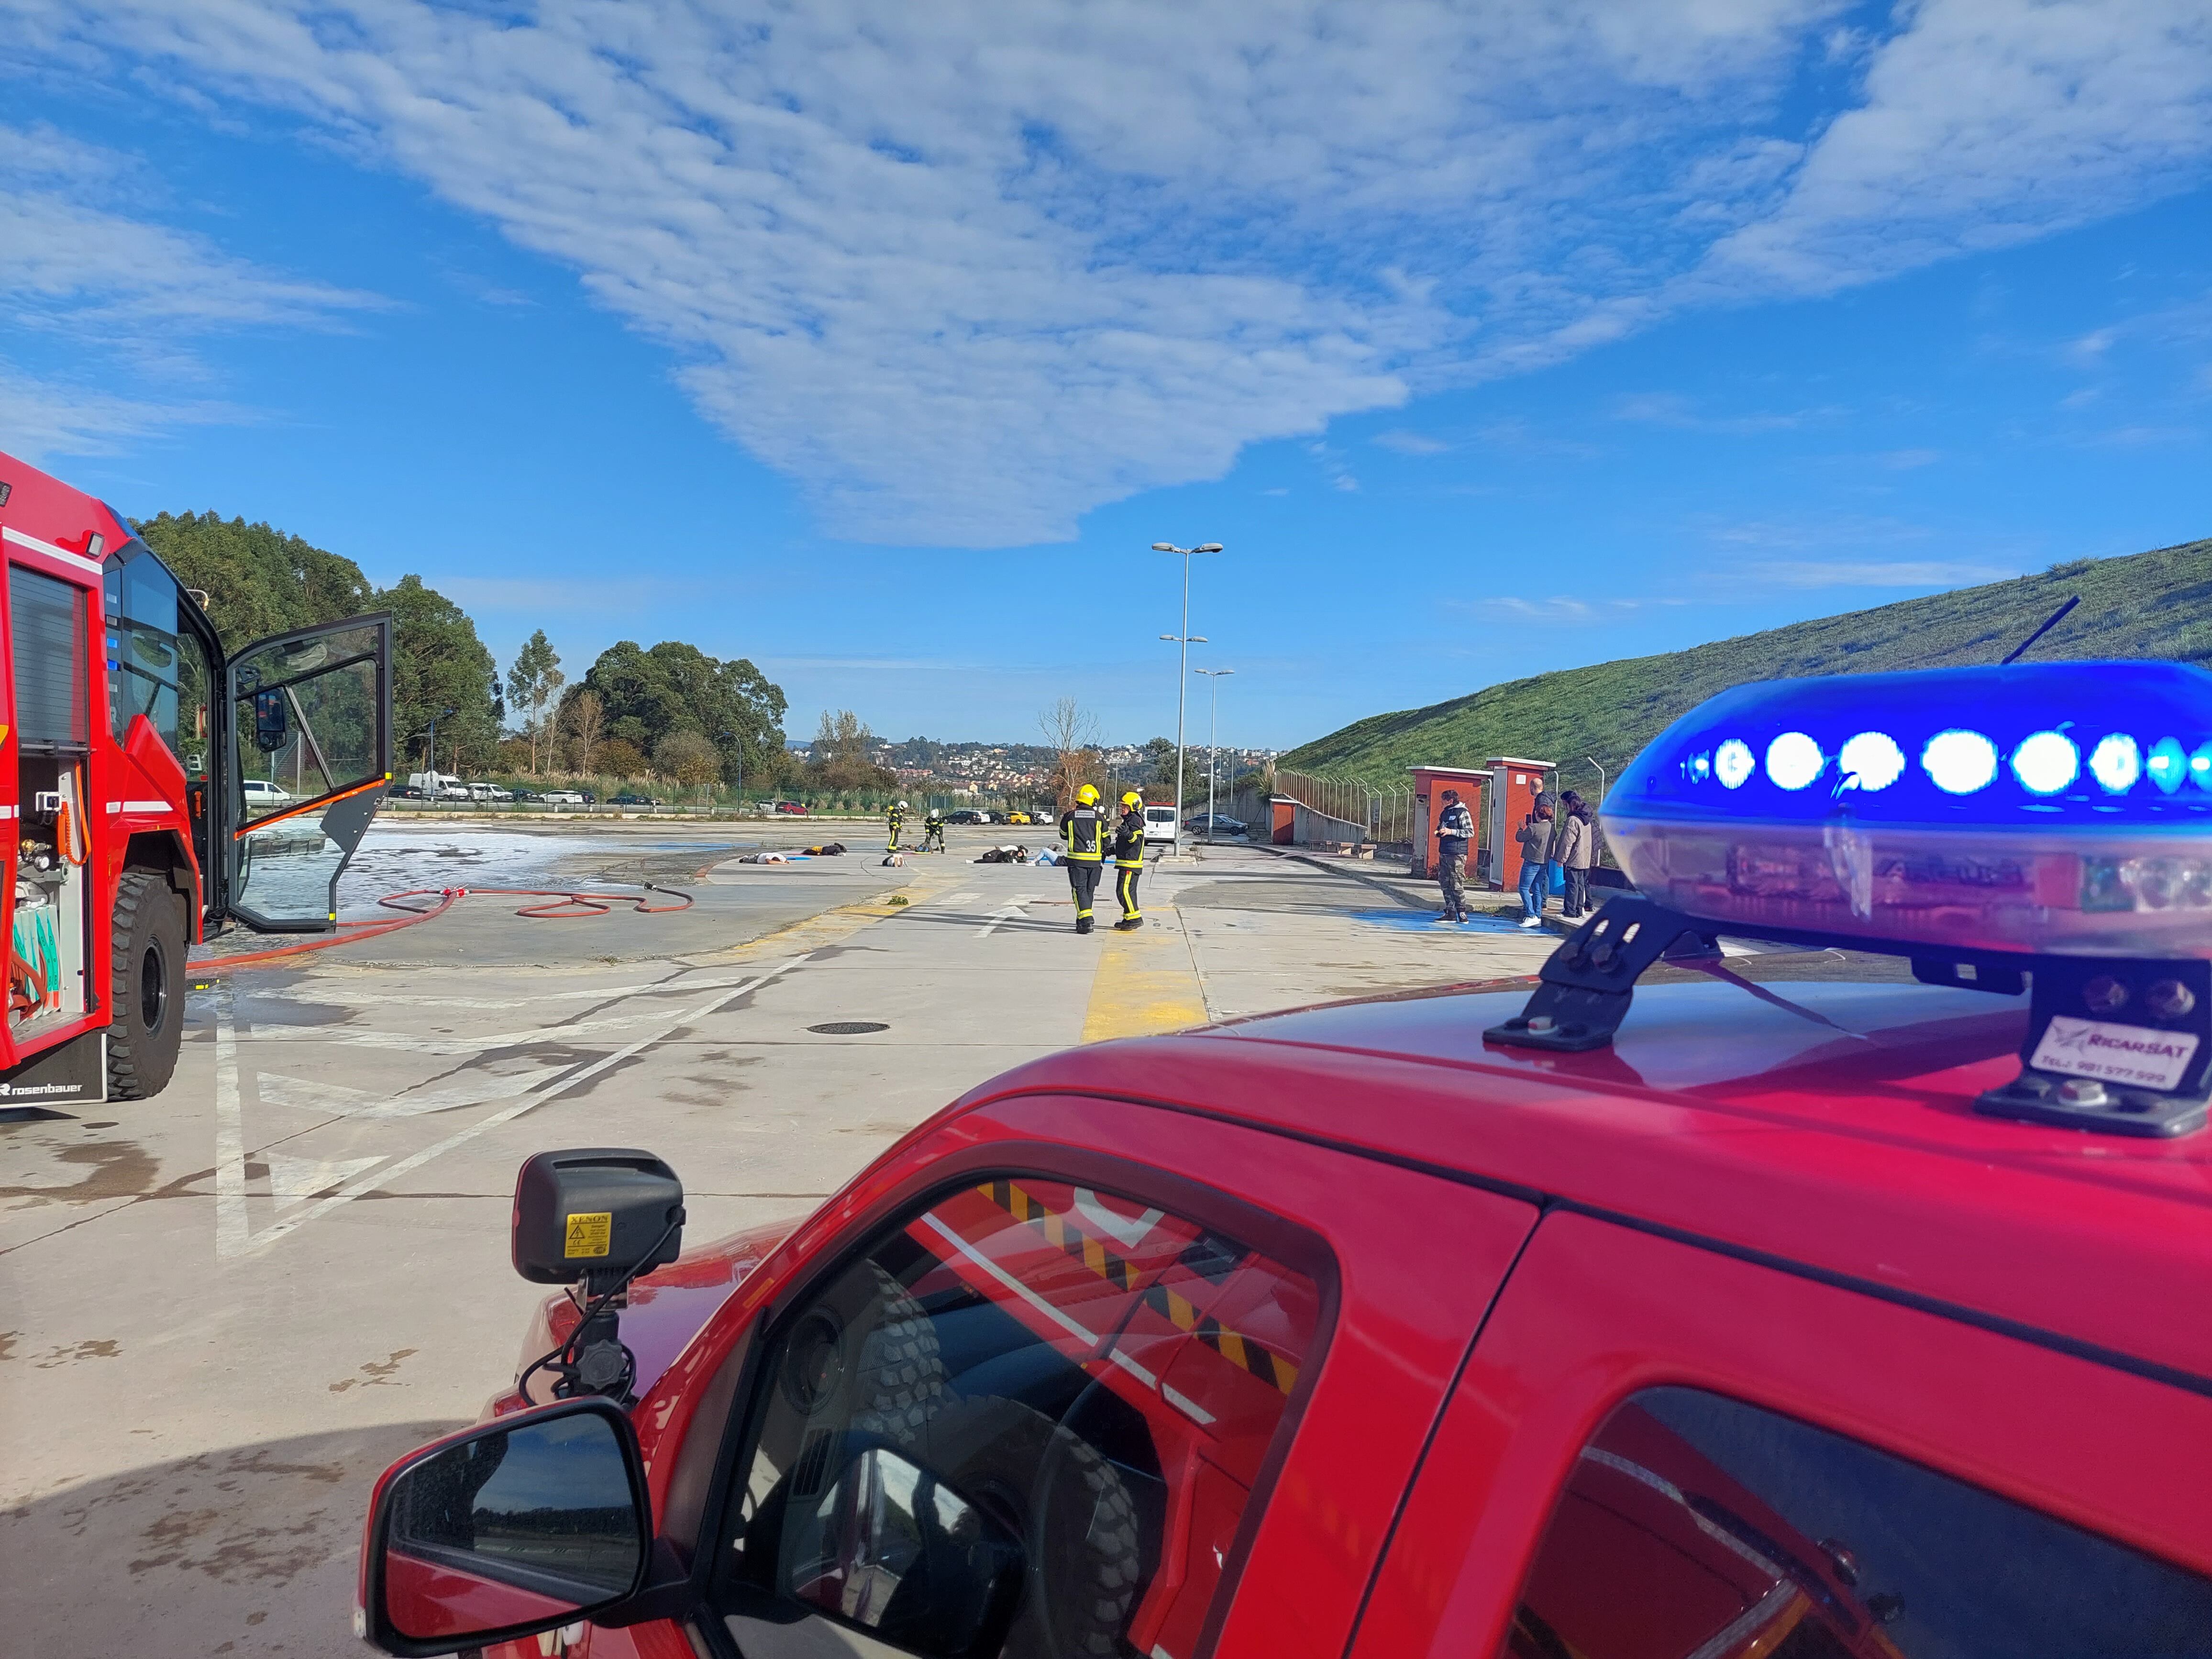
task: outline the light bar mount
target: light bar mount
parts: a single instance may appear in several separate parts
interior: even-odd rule
[[[1717,961],[1721,934],[1906,957],[1923,983],[2017,997],[2033,983],[2029,1024],[2020,1077],[1978,1097],[1974,1109],[1984,1115],[2134,1137],[2168,1138],[2203,1129],[2212,1109],[2212,963],[2200,959],[2066,957],[1980,951],[1934,951],[1929,945],[1694,918],[1638,896],[1613,897],[1554,951],[1540,970],[1540,984],[1520,1014],[1486,1030],[1486,1041],[1571,1054],[1608,1046],[1629,1011],[1637,980],[1651,965],[1669,960],[1687,964]],[[2059,1068],[2093,1048],[2103,1048],[2118,1060],[2073,1062],[2106,1073],[2102,1078]],[[2170,1077],[2170,1086],[2151,1086],[2144,1079]]]

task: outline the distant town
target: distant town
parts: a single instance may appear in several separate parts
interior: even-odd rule
[[[902,787],[989,800],[1048,790],[1056,759],[1054,751],[1042,744],[937,740],[915,736],[904,740],[873,739],[868,758],[896,776]],[[1096,750],[1101,765],[1114,781],[1148,781],[1158,769],[1158,745],[1165,742],[1168,753],[1167,775],[1172,776],[1172,739],[1155,739],[1150,744],[1100,744]],[[1224,792],[1233,779],[1268,767],[1276,755],[1275,750],[1222,746],[1218,752],[1218,778]],[[1206,744],[1186,740],[1188,774],[1202,781],[1209,756]],[[787,750],[800,760],[814,760],[815,743],[790,742]]]

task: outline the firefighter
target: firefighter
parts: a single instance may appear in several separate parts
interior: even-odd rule
[[[1107,815],[1099,805],[1099,791],[1086,782],[1076,792],[1076,804],[1060,816],[1059,828],[1076,908],[1075,931],[1081,935],[1093,931],[1093,901],[1103,863],[1107,840]]]
[[[890,812],[888,819],[889,829],[887,853],[892,854],[899,853],[899,839],[908,803],[902,799],[896,802]]]
[[[941,811],[933,805],[928,809],[925,819],[925,837],[922,850],[926,852],[933,850],[941,854],[946,851],[945,838],[945,820]]]
[[[1122,815],[1115,831],[1113,845],[1116,871],[1116,896],[1122,909],[1122,918],[1114,925],[1117,931],[1132,931],[1144,925],[1138,902],[1138,885],[1143,866],[1146,826],[1141,794],[1133,789],[1121,797]]]

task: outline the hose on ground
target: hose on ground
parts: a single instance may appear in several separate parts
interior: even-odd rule
[[[611,913],[615,906],[627,904],[637,914],[660,914],[689,908],[695,901],[689,892],[645,882],[640,894],[619,894],[571,890],[460,887],[408,890],[379,898],[380,906],[404,913],[399,917],[337,923],[336,932],[268,950],[208,957],[190,964],[195,977],[255,965],[382,936],[434,919],[468,896],[511,896],[541,901],[518,908],[514,915],[532,919],[581,919]],[[655,896],[678,902],[655,903]],[[407,902],[424,899],[434,901],[425,905]]]

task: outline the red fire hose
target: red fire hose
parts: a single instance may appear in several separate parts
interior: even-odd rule
[[[645,883],[642,893],[621,895],[577,890],[495,888],[411,889],[380,898],[378,904],[405,913],[398,918],[338,923],[336,933],[264,951],[207,957],[189,964],[194,976],[254,965],[376,937],[418,924],[444,914],[459,900],[471,896],[519,896],[545,902],[520,906],[514,914],[533,919],[578,919],[609,914],[617,904],[628,904],[638,914],[657,914],[689,908],[694,901],[689,893]],[[404,902],[413,898],[434,898],[434,902],[421,907]],[[653,903],[655,894],[680,902]]]

